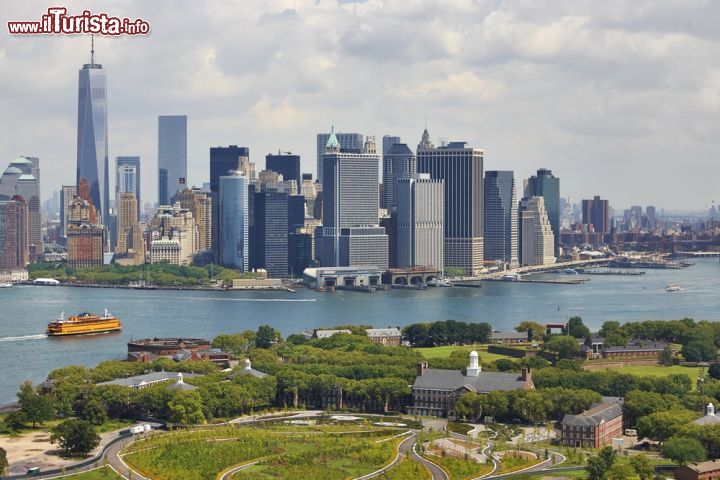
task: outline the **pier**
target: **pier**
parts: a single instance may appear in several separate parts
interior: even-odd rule
[[[578,272],[587,275],[607,275],[630,276],[637,276],[646,274],[646,271],[620,270],[603,270],[592,268],[588,269],[578,269]]]

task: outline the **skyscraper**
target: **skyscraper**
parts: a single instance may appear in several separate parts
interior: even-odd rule
[[[25,268],[29,262],[27,205],[23,199],[17,196],[11,197],[6,195],[0,194],[0,271],[10,271]]]
[[[542,168],[537,170],[537,174],[528,179],[526,197],[540,196],[544,198],[544,206],[548,216],[554,237],[554,256],[559,257],[560,219],[560,195],[559,178],[553,176],[552,170]]]
[[[592,225],[594,229],[594,232],[603,234],[610,232],[609,204],[608,200],[603,200],[598,196],[594,196],[594,199],[582,199],[582,223],[589,226]]]
[[[266,155],[266,164],[265,169],[276,172],[282,175],[285,181],[295,181],[297,185],[297,192],[300,192],[302,183],[301,170],[300,166],[301,160],[299,155],[294,155],[289,152],[285,153],[278,152],[278,155],[270,154]]]
[[[415,174],[408,178],[398,179],[396,192],[397,256],[397,266],[402,268],[419,266],[435,268],[442,272],[444,268],[444,216],[445,212],[444,203],[444,181],[431,179],[429,174]]]
[[[20,196],[26,204],[28,246],[30,255],[29,259],[33,262],[41,258],[43,253],[41,206],[40,200],[39,159],[35,157],[27,157],[21,156],[11,161],[9,165],[0,178],[0,194],[10,197]]]
[[[137,205],[138,219],[140,218],[141,192],[141,181],[140,156],[116,156],[116,181],[115,185],[116,199],[116,204],[120,193],[131,192],[135,194],[136,201]]]
[[[555,263],[556,259],[554,255],[554,237],[545,207],[543,197],[536,196],[522,200],[519,213],[520,219],[520,263],[525,266],[540,265],[547,265]]]
[[[198,231],[198,250],[210,250],[212,243],[212,230],[211,226],[212,206],[212,202],[209,193],[205,192],[200,189],[194,187],[191,189],[184,189],[176,194],[176,202],[180,203],[180,207],[191,211]]]
[[[518,215],[517,200],[514,175],[512,171],[485,171],[484,192],[484,260],[500,260],[512,266],[518,265]]]
[[[249,149],[246,147],[239,147],[236,145],[231,145],[227,147],[218,147],[210,148],[210,187],[212,206],[212,218],[211,222],[212,234],[212,251],[216,262],[220,262],[219,241],[219,197],[220,177],[228,175],[232,172],[240,171],[242,162],[249,159]]]
[[[219,176],[219,229],[220,235],[218,243],[219,257],[219,264],[231,268],[236,268],[243,272],[248,272],[249,266],[248,181],[243,175],[232,174]]]
[[[137,207],[137,203],[134,192],[130,191],[120,193],[118,197],[117,212],[117,245],[115,251],[120,256],[126,256],[125,263],[132,264],[143,264],[145,260],[145,251],[142,232],[138,222]]]
[[[477,275],[483,267],[483,151],[469,146],[466,142],[450,142],[447,146],[433,147],[429,140],[429,133],[425,130],[417,152],[417,173],[429,173],[432,179],[444,180],[445,198],[445,209],[444,228],[445,232],[444,259],[445,268],[462,269],[466,275]]]
[[[109,214],[109,195],[108,138],[106,84],[106,75],[101,65],[94,62],[94,46],[91,50],[91,62],[83,66],[79,73],[78,118],[77,143],[77,162],[76,183],[78,189],[83,180],[88,183],[88,197],[100,218],[98,224],[105,220]]]
[[[341,149],[346,152],[350,152],[359,153],[363,151],[364,138],[362,133],[348,133],[334,132],[334,126],[332,130]],[[317,179],[319,183],[323,184],[323,156],[325,153],[326,145],[332,133],[319,133],[317,136]]]
[[[391,212],[395,206],[395,190],[397,187],[397,182],[402,179],[409,178],[416,173],[416,158],[412,151],[406,144],[398,143],[394,143],[387,149],[383,149],[383,207]],[[384,137],[384,141],[389,137]]]
[[[67,234],[68,216],[70,203],[77,194],[77,189],[76,185],[64,185],[61,187],[60,198],[60,216],[61,236],[65,237]]]
[[[251,247],[256,252],[253,256],[254,267],[266,269],[269,277],[274,278],[286,277],[288,273],[288,196],[285,192],[263,191],[254,194],[254,236]]]
[[[375,145],[369,141],[360,152],[344,151],[333,129],[327,143],[326,152],[322,157],[323,173],[325,181],[323,188],[323,219],[321,261],[323,266],[345,266],[374,265],[381,268],[388,268],[388,239],[383,228],[378,225],[379,196],[378,173],[379,158],[375,151]]]
[[[186,187],[187,169],[187,115],[165,115],[158,117],[158,166],[159,190],[158,203],[163,206],[172,203],[175,194]]]

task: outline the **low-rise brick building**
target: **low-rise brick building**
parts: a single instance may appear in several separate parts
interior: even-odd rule
[[[715,459],[710,461],[703,462],[686,465],[681,466],[675,470],[675,478],[678,480],[713,480],[720,479],[720,460]]]
[[[583,447],[600,448],[611,444],[613,438],[622,436],[623,428],[622,402],[617,401],[595,404],[589,409],[577,415],[566,414],[561,422],[560,435],[560,444],[572,447]]]

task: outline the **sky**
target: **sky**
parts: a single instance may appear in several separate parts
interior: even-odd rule
[[[434,143],[463,140],[485,151],[485,170],[515,170],[517,185],[539,168],[550,168],[561,180],[561,195],[574,201],[600,194],[617,210],[636,204],[672,209],[701,209],[720,198],[720,28],[720,2],[709,0],[568,0],[368,0],[360,3],[329,0],[152,0],[64,1],[2,0],[0,24],[0,168],[18,155],[40,156],[43,197],[75,180],[78,70],[89,61],[89,36],[10,36],[6,21],[37,20],[51,6],[63,5],[74,15],[85,9],[120,17],[142,18],[152,25],[148,36],[95,37],[96,60],[107,72],[110,165],[120,155],[141,155],[144,201],[157,199],[157,115],[188,114],[188,182],[199,186],[209,178],[209,147],[235,145],[250,147],[251,160],[262,170],[265,154],[282,150],[302,155],[302,171],[315,173],[316,134],[331,129],[377,136],[398,135],[414,149],[426,124]]]

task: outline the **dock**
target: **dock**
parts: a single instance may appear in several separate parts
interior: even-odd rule
[[[574,276],[572,278],[550,279],[538,279],[520,278],[516,280],[507,280],[500,278],[487,278],[483,281],[503,282],[512,283],[528,283],[568,285],[572,285],[583,284],[590,281],[591,279]]]
[[[458,287],[476,288],[480,288],[482,287],[482,283],[480,282],[476,282],[478,283],[453,283],[453,286]]]
[[[584,270],[579,270],[579,273],[586,275],[607,275],[630,276],[637,276],[646,274],[646,271],[621,270],[606,270],[586,269]]]

